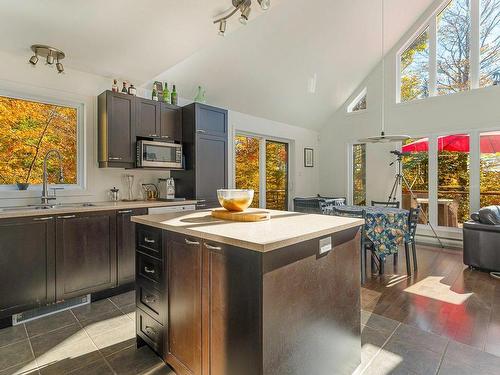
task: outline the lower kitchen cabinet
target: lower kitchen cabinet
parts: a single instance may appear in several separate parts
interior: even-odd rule
[[[15,313],[53,302],[55,298],[55,225],[54,218],[50,216],[42,217],[29,217],[25,218],[5,219],[0,221],[0,318],[6,317]]]
[[[172,364],[177,373],[183,375],[201,375],[202,343],[202,312],[201,308],[202,254],[201,240],[167,232],[166,251],[166,273],[169,307],[166,324],[168,331],[166,338],[166,362]]]
[[[117,286],[116,226],[116,211],[101,211],[57,216],[56,221],[56,300],[61,300],[99,291]]]
[[[142,209],[132,209],[120,210],[116,212],[117,252],[117,279],[118,285],[122,285],[134,282],[135,278],[135,255],[136,235],[135,224],[131,220],[132,216],[146,215],[148,211],[147,208]]]

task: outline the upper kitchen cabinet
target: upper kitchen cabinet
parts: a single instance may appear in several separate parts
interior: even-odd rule
[[[135,129],[136,136],[149,137],[160,137],[160,108],[161,106],[159,102],[141,98],[136,98],[136,115],[137,113],[136,131]]]
[[[0,252],[1,256],[0,265],[0,318],[55,302],[55,221],[53,216],[46,216],[6,219],[0,220]]]
[[[100,167],[134,168],[135,163],[136,152],[135,149],[135,137],[136,109],[135,97],[120,93],[107,91],[98,96],[98,102],[98,158]]]
[[[164,103],[161,103],[160,120],[160,137],[166,141],[177,142],[181,143],[182,139],[182,111],[179,107]]]
[[[176,189],[179,195],[199,200],[197,208],[208,208],[218,206],[216,189],[227,188],[228,184],[228,112],[222,109],[198,103],[194,103],[183,108],[182,119],[182,136],[186,167],[186,171],[172,171],[171,175],[176,179]]]
[[[124,94],[107,91],[98,96],[98,109],[99,117],[98,132],[99,142],[98,151],[99,167],[134,168],[136,164],[136,137],[154,138],[169,142],[182,143],[182,107]]]

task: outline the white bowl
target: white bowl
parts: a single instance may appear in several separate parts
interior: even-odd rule
[[[245,211],[252,203],[254,195],[254,190],[238,189],[217,189],[217,195],[220,205],[229,211],[233,211],[240,212]]]

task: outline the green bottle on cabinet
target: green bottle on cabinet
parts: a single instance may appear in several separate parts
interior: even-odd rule
[[[173,105],[177,105],[178,103],[178,96],[176,91],[176,87],[177,86],[173,85],[173,90],[171,96],[171,102]]]
[[[164,86],[163,93],[163,101],[166,103],[170,104],[171,102],[171,97],[170,93],[168,89],[168,84],[166,81]]]

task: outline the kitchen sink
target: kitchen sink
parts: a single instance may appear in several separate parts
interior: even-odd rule
[[[0,208],[0,212],[18,211],[41,210],[46,210],[62,208],[74,208],[89,207],[93,207],[97,205],[89,202],[85,202],[83,203],[71,203],[49,204],[42,204],[34,205],[20,206],[6,207]]]

